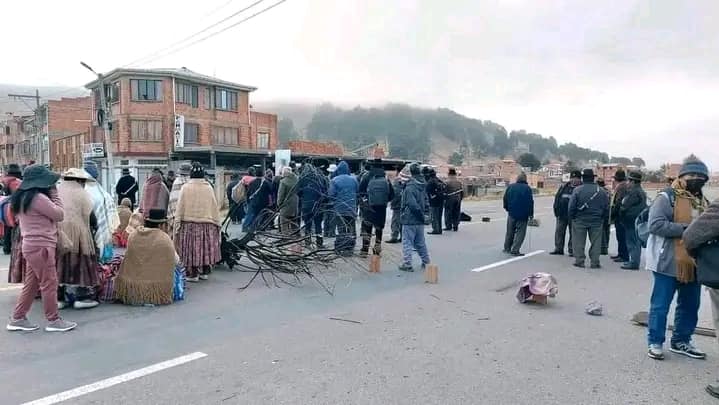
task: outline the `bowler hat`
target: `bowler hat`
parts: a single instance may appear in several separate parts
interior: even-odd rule
[[[18,189],[21,190],[27,190],[36,188],[41,189],[49,188],[57,183],[60,177],[60,175],[51,171],[43,165],[31,165],[25,169],[25,175],[23,180]]]
[[[122,171],[122,175],[129,175],[130,173],[130,172],[129,168],[123,168]]]
[[[587,179],[594,180],[595,176],[593,169],[589,168],[582,170],[582,177],[583,179]]]
[[[12,175],[18,177],[22,176],[22,171],[19,165],[14,163],[8,165],[6,172],[8,175]]]
[[[149,215],[145,220],[146,222],[157,223],[163,223],[167,222],[167,214],[166,210],[162,209],[150,209],[149,211]]]
[[[614,180],[621,182],[626,180],[626,174],[624,170],[620,169],[615,173],[614,178]]]
[[[642,180],[642,173],[637,171],[632,171],[631,173],[630,171],[628,178],[629,180],[640,181]]]
[[[572,172],[571,170],[570,178],[581,178],[582,176],[582,175],[581,171],[577,170],[573,170]]]

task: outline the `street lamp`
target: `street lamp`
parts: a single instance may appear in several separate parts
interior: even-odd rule
[[[104,131],[104,145],[108,163],[108,169],[106,189],[110,189],[114,183],[114,162],[110,137],[109,123],[110,115],[110,107],[106,99],[104,80],[103,74],[98,73],[87,64],[81,61],[79,64],[97,76],[99,84],[100,102],[100,106],[97,110],[97,116],[98,124],[101,125]]]

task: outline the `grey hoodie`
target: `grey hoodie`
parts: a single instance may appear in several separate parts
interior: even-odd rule
[[[647,241],[646,258],[646,269],[672,277],[676,277],[675,249],[674,244],[676,239],[682,238],[684,231],[688,225],[673,222],[674,210],[669,197],[666,192],[661,192],[653,202],[650,208],[648,222],[649,220],[650,234]]]

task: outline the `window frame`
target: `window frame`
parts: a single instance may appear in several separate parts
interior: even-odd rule
[[[185,122],[184,133],[184,140],[185,144],[199,145],[200,143],[200,126],[198,123],[190,122]],[[192,127],[196,128],[195,135],[195,139],[194,141],[189,139],[188,136],[188,126],[192,126]]]
[[[194,108],[199,108],[199,90],[198,86],[190,83],[184,82],[175,82],[175,102],[177,103],[189,105]]]
[[[130,140],[137,142],[163,142],[163,130],[164,125],[162,120],[148,119],[130,119]],[[158,134],[156,136],[150,137],[150,130],[149,126],[151,122],[153,126],[159,126]],[[137,128],[137,131],[135,129],[135,125],[141,125],[141,123],[144,123],[144,133],[148,136],[137,136],[136,132],[137,132],[141,131],[141,127]]]
[[[130,79],[131,101],[136,102],[163,102],[163,80],[151,79],[139,79]],[[144,90],[149,93],[149,88],[147,84],[151,82],[154,84],[152,92],[153,92],[154,98],[150,99],[151,98],[146,99],[140,98],[141,94],[140,90],[141,88],[140,84],[144,82]]]
[[[268,132],[259,132],[257,133],[256,144],[256,148],[259,149],[269,149],[270,141],[270,133]],[[263,142],[260,142],[262,138]]]
[[[238,112],[239,92],[226,88],[216,87],[214,93],[214,105],[215,109],[224,111]]]
[[[239,146],[240,128],[235,127],[211,126],[211,132],[213,145],[230,146]],[[234,141],[227,143],[228,138]],[[222,134],[220,137],[220,131]]]

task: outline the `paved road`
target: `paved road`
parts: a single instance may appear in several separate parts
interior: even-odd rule
[[[85,387],[70,393],[91,392],[66,401],[75,404],[418,404],[484,403],[489,404],[708,404],[713,400],[703,392],[704,384],[715,378],[719,353],[715,340],[696,336],[696,342],[710,354],[704,362],[671,356],[663,362],[652,361],[645,356],[645,330],[629,323],[630,315],[647,307],[651,284],[650,273],[622,271],[605,260],[605,269],[580,271],[571,267],[570,259],[540,254],[480,272],[470,270],[508,259],[500,252],[505,224],[500,202],[467,203],[466,209],[477,221],[482,214],[494,218],[490,223],[463,224],[459,233],[428,237],[432,260],[440,266],[440,284],[424,285],[421,273],[398,273],[399,252],[396,247],[386,247],[381,274],[363,272],[364,264],[341,263],[325,277],[336,289],[332,297],[308,280],[301,288],[268,288],[258,282],[244,292],[237,289],[249,280],[249,274],[217,270],[209,282],[191,286],[186,301],[170,306],[153,308],[106,305],[87,311],[65,310],[62,315],[81,324],[77,330],[65,335],[0,333],[0,404],[18,404],[47,397],[45,404],[57,403],[61,397],[53,395],[97,382],[98,386]],[[559,296],[547,306],[527,306],[516,303],[514,283],[528,273],[541,270],[553,273],[559,281]],[[543,226],[532,229],[523,250],[529,252],[552,249],[551,199],[539,199],[536,207]],[[582,312],[585,304],[596,298],[605,304],[604,317],[589,317]],[[0,306],[9,312],[18,291],[0,289]],[[709,327],[708,305],[703,305],[702,324]],[[41,320],[41,305],[34,305],[32,319]],[[361,323],[334,321],[328,317],[347,318]]]

